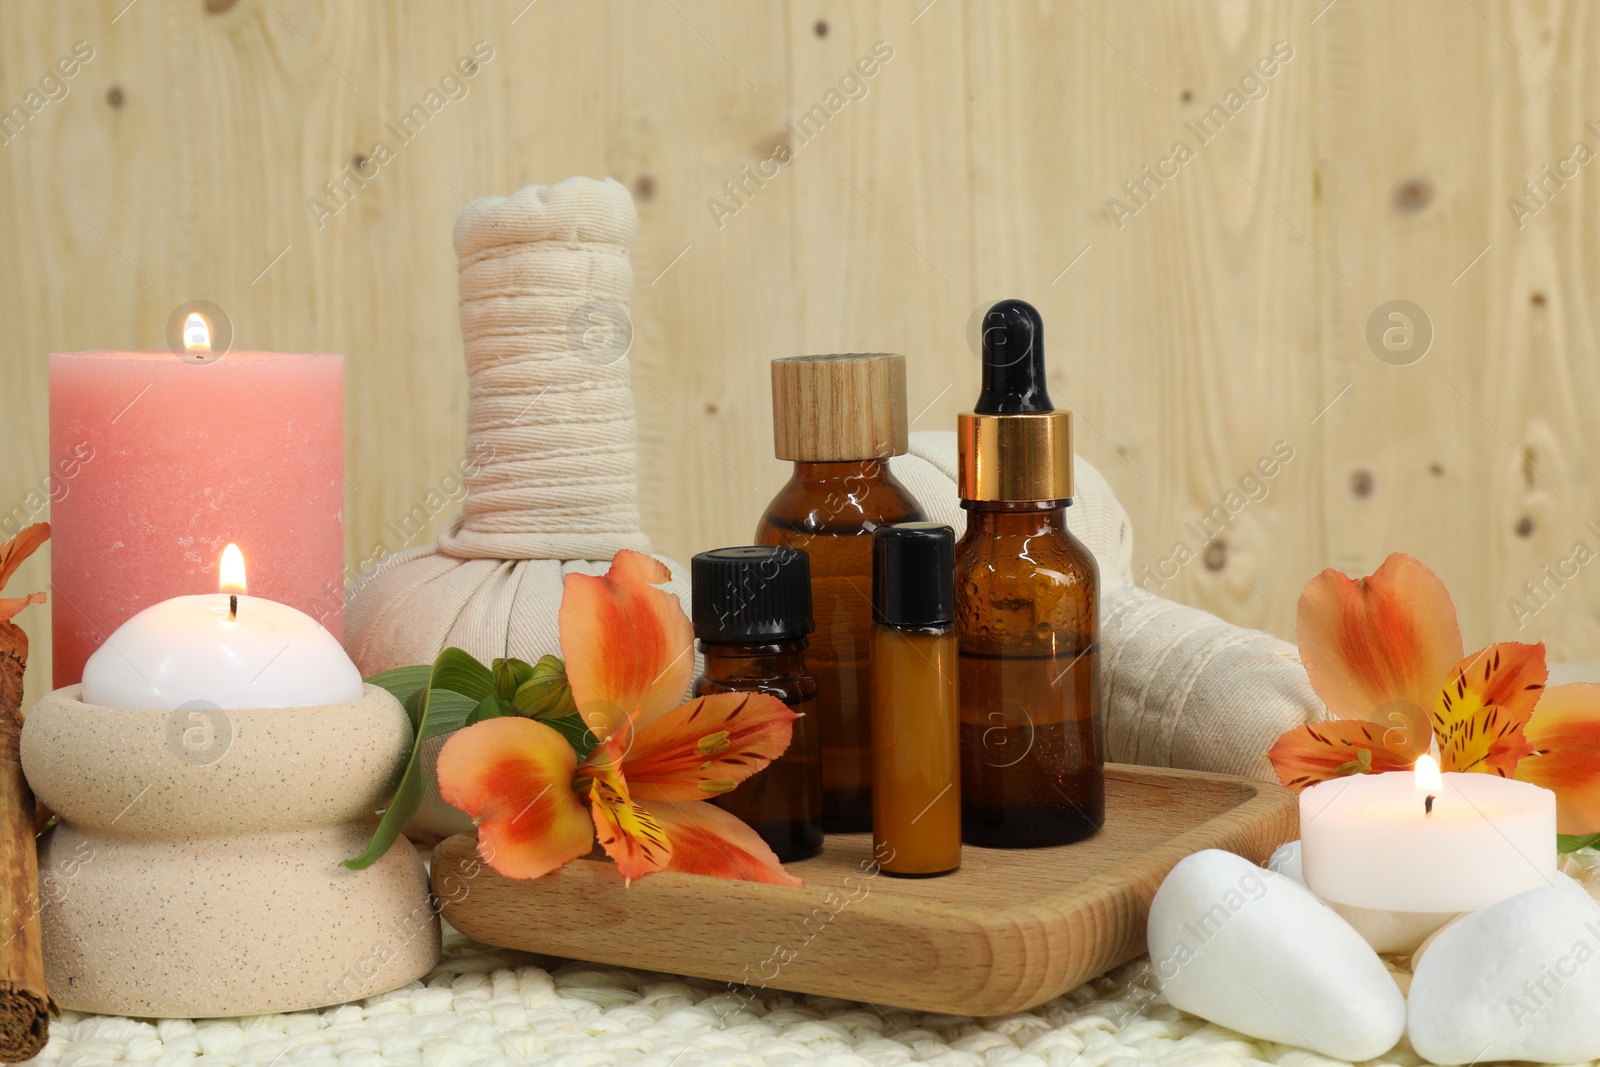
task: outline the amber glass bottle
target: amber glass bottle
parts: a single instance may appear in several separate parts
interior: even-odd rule
[[[1041,322],[1036,310],[1022,301],[1006,301],[992,307],[985,318],[983,392],[973,413],[960,416],[958,486],[969,527],[956,549],[957,630],[960,649],[962,830],[967,843],[995,847],[1030,847],[1074,842],[1095,834],[1104,823],[1103,747],[1099,684],[1098,571],[1092,555],[1067,529],[1066,512],[1072,493],[1071,414],[1053,410],[1045,384]]]
[[[880,527],[874,532],[873,735],[873,854],[885,874],[924,877],[950,873],[960,867],[962,831],[959,782],[957,641],[954,628],[953,531],[935,522]]]
[[[804,660],[818,683],[818,720],[822,749],[824,829],[830,832],[859,832],[871,830],[871,677],[872,531],[879,525],[921,520],[925,517],[907,490],[890,473],[887,459],[906,450],[905,365],[903,356],[880,354],[804,357],[773,361],[772,376],[776,455],[795,464],[791,478],[769,505],[756,530],[758,544],[796,547],[809,553],[816,628]]]
[[[802,717],[794,721],[790,745],[782,756],[715,802],[753,828],[784,863],[816,855],[822,848],[822,779],[816,709],[818,686],[802,662],[812,621],[807,553],[793,549],[755,546],[714,550],[696,555],[692,561],[694,627],[706,669],[695,695],[732,692],[761,692],[777,697]]]

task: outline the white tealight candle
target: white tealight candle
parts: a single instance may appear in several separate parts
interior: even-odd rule
[[[279,602],[244,595],[245,579],[242,556],[233,544],[224,553],[218,593],[175,597],[156,604],[129,618],[88,660],[83,671],[81,700],[88,704],[131,709],[174,710],[187,706],[207,706],[226,710],[309,707],[360,701],[364,693],[361,675],[335,638],[310,616]]]
[[[1300,798],[1302,861],[1306,885],[1324,901],[1359,908],[1403,912],[1448,913],[1474,911],[1557,881],[1556,795],[1541,787],[1484,773],[1440,773],[1430,757],[1422,756],[1416,771],[1346,776],[1305,789]]]

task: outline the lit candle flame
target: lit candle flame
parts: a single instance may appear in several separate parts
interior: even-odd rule
[[[1430,754],[1421,754],[1413,766],[1415,791],[1424,797],[1424,811],[1426,816],[1432,816],[1437,798],[1443,793],[1442,776],[1437,762]]]
[[[209,352],[211,348],[211,330],[209,322],[204,315],[197,311],[191,311],[186,318],[182,332],[183,340],[186,351],[195,352]]]
[[[1443,790],[1442,775],[1437,762],[1431,755],[1423,754],[1418,757],[1414,766],[1414,778],[1417,793],[1438,796]]]
[[[245,563],[241,552],[236,544],[229,543],[222,553],[219,570],[219,592],[242,594],[247,591]]]

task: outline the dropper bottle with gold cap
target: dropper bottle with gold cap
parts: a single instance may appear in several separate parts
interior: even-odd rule
[[[757,528],[756,543],[805,549],[810,559],[815,628],[804,661],[818,685],[817,708],[823,771],[823,829],[830,833],[864,832],[872,829],[871,687],[872,583],[872,531],[879,526],[926,519],[907,489],[890,473],[888,459],[907,450],[906,373],[904,356],[895,354],[856,354],[782,358],[771,363],[776,457],[795,462],[792,477],[769,505]]]
[[[1104,822],[1103,748],[1099,685],[1098,569],[1091,552],[1069,532],[1065,516],[1072,497],[1071,413],[1053,409],[1045,380],[1042,318],[1030,304],[1009,299],[993,305],[983,319],[982,392],[973,412],[958,416],[958,491],[969,522],[955,553],[956,625],[959,648],[962,826],[966,843],[994,847],[1031,847],[1069,843],[1094,835]]]

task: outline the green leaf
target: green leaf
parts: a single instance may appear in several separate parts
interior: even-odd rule
[[[1580,849],[1591,847],[1600,847],[1600,833],[1584,835],[1557,835],[1558,851],[1563,854],[1571,853]]]
[[[517,689],[534,675],[534,667],[525,661],[514,658],[495,659],[492,665],[492,671],[499,700],[509,709]]]
[[[412,666],[399,667],[370,676],[364,681],[385,689],[402,702],[427,684],[432,670],[431,663]]]
[[[460,728],[484,696],[492,695],[492,685],[478,697],[470,699],[453,686],[443,687],[442,680],[471,684],[472,673],[464,661],[481,671],[484,679],[489,678],[489,670],[461,650],[451,648],[442,652],[431,668],[427,680],[405,700],[408,713],[417,725],[412,750],[394,797],[383,814],[366,850],[359,856],[342,861],[342,866],[354,870],[366,869],[383,856],[394,843],[420,807],[425,794],[420,753],[423,740]]]
[[[429,683],[430,688],[448,690],[470,698],[474,705],[495,690],[495,679],[490,669],[460,648],[450,647],[442,651],[434,663]]]
[[[504,714],[503,706],[497,694],[489,694],[479,703],[466,718],[464,726],[470,726],[485,720],[500,717]]]
[[[365,681],[384,689],[393,695],[398,701],[407,706],[408,715],[413,715],[414,708],[409,703],[413,695],[427,685],[432,669],[430,664],[394,668],[369,677]],[[417,727],[417,719],[413,716],[412,725],[414,732]]]
[[[478,705],[469,698],[450,690],[434,689],[430,691],[428,720],[421,734],[424,740],[461,729],[467,724],[469,718]]]
[[[542,719],[543,724],[556,730],[573,746],[580,764],[590,753],[598,741],[578,714],[572,714],[564,717]]]
[[[566,718],[577,712],[566,674],[563,661],[552,655],[545,655],[532,669],[532,676],[517,689],[513,699],[513,706],[518,714],[543,720]]]

